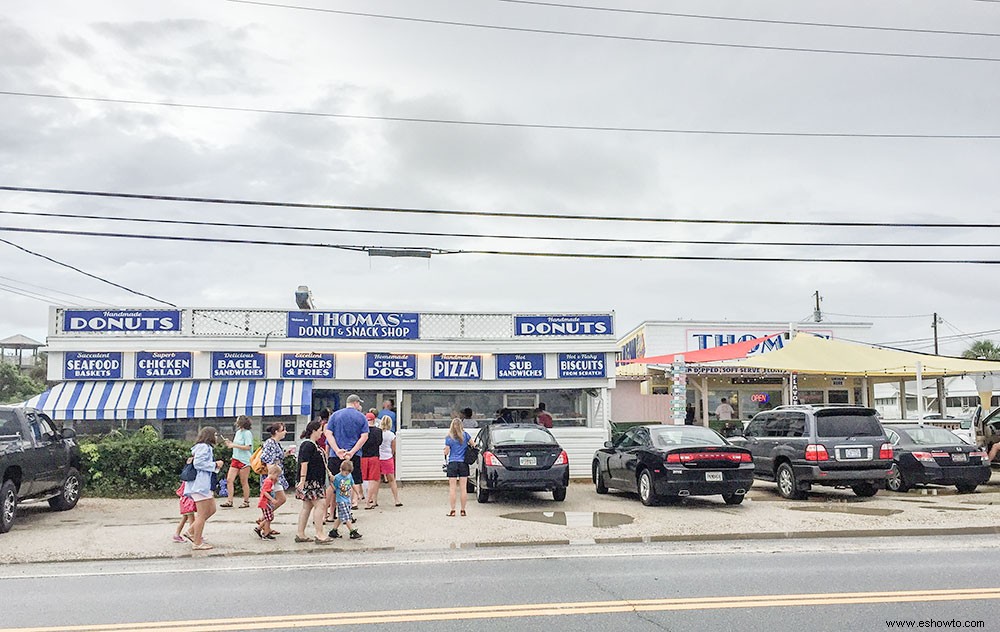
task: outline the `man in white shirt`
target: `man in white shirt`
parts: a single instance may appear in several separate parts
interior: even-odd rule
[[[733,419],[734,410],[727,401],[726,398],[722,398],[715,411],[718,420],[723,421],[729,421]]]

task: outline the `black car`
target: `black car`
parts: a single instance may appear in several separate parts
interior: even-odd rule
[[[854,406],[785,405],[756,415],[746,427],[743,438],[733,442],[747,447],[753,455],[756,478],[776,481],[780,496],[790,499],[803,499],[812,485],[850,487],[860,497],[872,497],[883,487],[892,463],[893,450],[874,409]]]
[[[638,492],[643,505],[654,505],[661,501],[676,502],[689,495],[722,495],[727,505],[740,504],[753,482],[753,462],[749,450],[733,445],[714,430],[697,426],[650,425],[631,428],[615,442],[606,442],[605,447],[595,453],[592,468],[593,481],[599,494],[607,493],[609,488]]]
[[[19,502],[46,500],[53,509],[60,511],[72,509],[79,500],[82,486],[80,470],[81,466],[80,452],[73,429],[57,429],[45,414],[32,408],[10,406],[0,408],[0,495],[0,533],[5,533],[13,527]]]
[[[886,432],[894,447],[894,461],[885,487],[891,491],[904,492],[916,484],[932,483],[942,485],[954,485],[960,492],[971,492],[990,479],[991,471],[986,452],[975,446],[967,444],[954,434],[945,429],[929,425],[922,426],[914,424],[886,426]]]
[[[569,480],[569,469],[568,456],[551,433],[545,427],[531,423],[517,424],[492,424],[483,428],[478,435],[476,443],[480,450],[479,458],[471,467],[468,482],[469,492],[476,492],[477,502],[488,503],[491,492],[503,490],[551,491],[556,501],[564,501]]]

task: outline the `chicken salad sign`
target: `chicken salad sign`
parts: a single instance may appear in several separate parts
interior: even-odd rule
[[[387,312],[347,312],[303,311],[287,313],[287,337],[292,338],[310,338],[376,340],[419,339],[419,313]]]

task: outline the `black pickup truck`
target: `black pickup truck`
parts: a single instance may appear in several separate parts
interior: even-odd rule
[[[80,452],[73,429],[57,430],[46,415],[32,408],[0,406],[0,508],[0,533],[6,533],[13,525],[19,501],[47,501],[54,510],[62,511],[74,508],[80,497],[82,482],[80,471]]]

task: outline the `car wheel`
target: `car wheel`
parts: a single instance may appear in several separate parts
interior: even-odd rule
[[[5,533],[9,531],[13,525],[17,507],[17,491],[13,482],[7,479],[0,488],[0,533]]]
[[[890,469],[886,482],[886,488],[890,491],[903,493],[908,491],[911,487],[898,466],[895,462]]]
[[[82,485],[79,472],[75,469],[70,469],[60,489],[59,495],[53,498],[48,501],[51,508],[58,511],[66,511],[74,508],[79,500]]]
[[[608,494],[608,488],[605,483],[603,475],[598,462],[596,460],[593,465],[593,476],[595,483],[595,490],[597,494]]]
[[[782,463],[778,468],[775,476],[778,487],[779,494],[786,499],[799,500],[805,498],[806,494],[800,490],[798,488],[793,469],[789,463]]]
[[[481,473],[477,480],[476,487],[476,498],[478,503],[484,504],[489,502],[489,497],[490,493],[486,487],[485,479]]]
[[[640,499],[645,506],[652,506],[658,504],[658,498],[653,486],[652,478],[648,470],[644,469],[639,473],[638,482],[638,488]]]
[[[565,500],[567,491],[567,487],[558,487],[553,490],[553,499],[560,502]]]
[[[724,502],[728,505],[738,505],[742,503],[746,495],[736,494],[730,494],[728,495],[723,495]]]
[[[978,485],[977,484],[963,483],[961,484],[956,484],[956,487],[959,492],[966,493],[972,493],[977,489]]]
[[[865,482],[861,483],[858,483],[852,486],[852,489],[857,496],[862,497],[872,497],[877,494],[879,487],[874,483]]]

